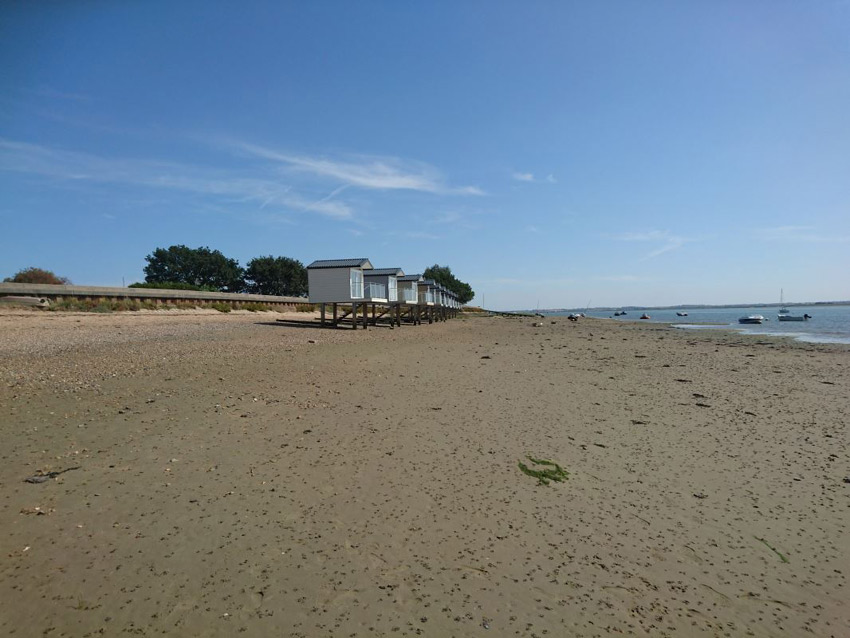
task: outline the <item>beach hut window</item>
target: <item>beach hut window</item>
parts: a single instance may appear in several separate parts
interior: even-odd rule
[[[356,269],[351,269],[350,273],[350,291],[352,299],[364,298],[364,279],[362,270]]]
[[[388,279],[388,288],[389,294],[388,299],[391,301],[397,301],[398,297],[397,278],[390,276]]]

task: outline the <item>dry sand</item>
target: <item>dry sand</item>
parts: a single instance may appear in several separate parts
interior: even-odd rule
[[[847,348],[589,319],[580,321],[472,318],[394,330],[338,331],[275,326],[273,314],[146,313],[102,316],[4,311],[0,315],[0,601],[0,634],[12,636],[486,636],[850,636],[850,498],[848,440],[850,361]],[[555,460],[571,473],[566,482],[542,486],[517,468],[527,454]],[[41,483],[23,482],[38,473],[53,477]]]

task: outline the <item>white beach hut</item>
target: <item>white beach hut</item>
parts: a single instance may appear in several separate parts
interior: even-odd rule
[[[420,274],[412,274],[398,277],[397,282],[397,315],[399,322],[404,319],[415,324],[421,324],[421,312],[422,308],[419,304],[419,283],[424,282],[424,277]]]
[[[364,328],[366,324],[366,304],[375,301],[372,286],[368,287],[368,298],[364,272],[374,269],[368,258],[354,258],[352,259],[316,260],[307,266],[309,299],[311,303],[321,304],[322,324],[325,324],[325,305],[329,303],[333,305],[333,323],[336,324],[351,313],[353,320],[356,328],[358,306],[362,306]],[[351,304],[351,309],[338,316],[338,304]]]
[[[436,283],[432,280],[426,280],[424,279],[418,283],[418,300],[420,305],[429,306],[434,306],[435,302],[435,289]]]
[[[423,280],[417,284],[418,290],[418,303],[421,316],[422,312],[428,317],[428,323],[432,323],[435,319],[436,289],[437,283],[433,280]]]
[[[333,303],[362,302],[365,296],[364,271],[373,269],[371,262],[366,258],[356,258],[354,259],[317,260],[307,266],[309,298],[310,303]]]
[[[369,270],[364,272],[366,288],[364,292],[366,298],[375,300],[375,303],[390,303],[395,304],[398,300],[398,278],[404,275],[403,269],[398,268],[381,268]]]
[[[372,304],[372,322],[374,323],[389,313],[392,324],[401,325],[401,318],[400,305],[398,299],[398,279],[405,274],[401,268],[380,268],[365,271],[365,296]],[[379,305],[380,309],[376,310]]]
[[[416,305],[419,299],[418,288],[418,284],[424,281],[422,274],[414,274],[410,275],[405,275],[397,278],[398,293],[398,302],[407,305]]]

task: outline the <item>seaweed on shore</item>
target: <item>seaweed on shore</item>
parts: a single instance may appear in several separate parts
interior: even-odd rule
[[[522,461],[518,462],[519,469],[524,473],[537,479],[539,485],[548,485],[550,481],[563,482],[570,474],[554,461],[542,459],[537,459],[529,455],[526,458],[535,465],[548,466],[540,469],[532,469],[525,465]]]
[[[782,553],[774,547],[765,539],[754,536],[755,539],[763,544],[776,554],[777,554],[783,563],[790,563],[789,559]]]

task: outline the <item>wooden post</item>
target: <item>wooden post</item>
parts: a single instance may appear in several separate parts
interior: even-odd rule
[[[368,305],[365,301],[363,304],[363,330],[368,329]]]
[[[325,326],[326,312],[326,304],[322,303],[320,308],[321,316],[321,324],[323,328]]]
[[[352,306],[352,319],[353,329],[356,330],[357,328],[357,303],[353,301]]]
[[[332,305],[333,309],[333,321],[335,327],[338,323],[338,311],[337,304],[335,301]]]

